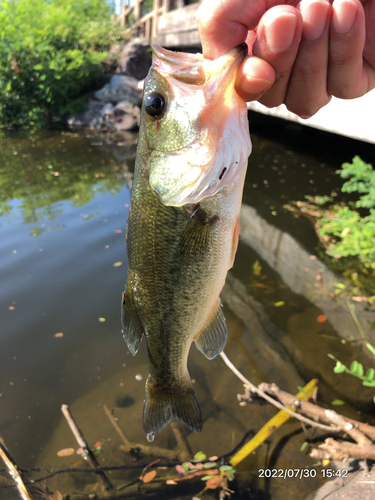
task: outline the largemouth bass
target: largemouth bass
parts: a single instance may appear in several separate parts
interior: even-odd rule
[[[227,272],[232,267],[238,243],[238,221],[247,162],[251,149],[246,104],[236,93],[234,87],[237,70],[248,51],[245,44],[213,61],[207,60],[200,54],[176,53],[153,45],[153,62],[145,82],[136,164],[126,234],[129,269],[122,305],[122,320],[124,337],[132,354],[136,355],[143,335],[146,339],[149,359],[149,373],[146,383],[143,416],[143,428],[150,442],[173,418],[177,418],[194,431],[200,432],[203,426],[201,413],[187,368],[187,358],[192,341],[207,358],[212,359],[224,349],[227,338],[227,330],[220,299]]]

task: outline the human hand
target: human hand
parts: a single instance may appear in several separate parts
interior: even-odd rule
[[[246,101],[257,100],[269,107],[277,106],[284,102],[288,109],[306,119],[330,101],[331,95],[343,98],[359,97],[375,87],[375,0],[342,0],[334,0],[332,7],[327,0],[292,0],[294,5],[275,5],[278,0],[221,0],[204,0],[199,9],[197,18],[204,57],[215,58],[246,40],[249,47],[249,55],[243,63],[238,73],[236,87],[239,93]]]

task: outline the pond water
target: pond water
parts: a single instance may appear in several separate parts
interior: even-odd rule
[[[104,137],[66,132],[9,132],[0,137],[0,436],[20,468],[40,467],[54,469],[86,466],[78,455],[62,458],[56,455],[61,448],[78,447],[61,413],[61,404],[68,404],[91,445],[99,440],[105,445],[98,457],[100,465],[145,464],[145,459],[127,456],[118,449],[120,442],[102,407],[107,404],[132,442],[148,444],[142,430],[141,419],[145,380],[149,369],[144,341],[136,357],[131,357],[122,338],[120,324],[120,302],[127,271],[125,232],[137,135],[127,135],[110,142]],[[334,171],[358,153],[367,162],[375,162],[375,146],[253,115],[251,119],[254,150],[250,158],[241,216],[240,243],[234,268],[230,272],[222,297],[229,333],[226,354],[243,374],[255,383],[274,382],[292,394],[314,377],[319,379],[319,401],[329,407],[334,399],[344,400],[340,410],[351,418],[374,419],[373,392],[351,376],[334,374],[329,352],[347,363],[356,358],[369,367],[371,362],[360,349],[351,347],[341,339],[360,335],[343,299],[334,299],[323,290],[332,288],[337,278],[321,257],[321,250],[311,222],[287,211],[282,205],[293,200],[303,200],[305,195],[328,194],[341,183]],[[193,453],[203,451],[207,456],[228,454],[249,430],[253,435],[276,413],[272,407],[256,405],[238,406],[237,393],[243,393],[242,383],[227,369],[220,357],[210,362],[192,347],[189,359],[189,369],[203,413],[204,429],[200,435],[183,429]],[[234,498],[271,499],[303,499],[322,483],[322,475],[301,481],[264,480],[258,477],[260,468],[313,467],[314,461],[300,449],[305,440],[323,440],[322,434],[308,430],[306,435],[298,423],[289,421],[237,467]],[[84,489],[88,475],[57,475],[48,486],[63,493]],[[156,437],[154,445],[171,449],[176,446],[170,425]],[[358,315],[370,336],[375,324],[374,311],[358,308]],[[19,498],[13,488],[0,489],[0,499]],[[112,478],[138,478],[140,471],[112,474]],[[197,489],[182,491],[178,498],[190,498],[201,490]],[[323,314],[328,319],[321,324],[316,319]]]

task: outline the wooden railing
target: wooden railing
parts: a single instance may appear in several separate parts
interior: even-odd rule
[[[120,23],[124,28],[124,35],[141,36],[147,38],[150,43],[156,43],[168,47],[199,46],[199,38],[196,25],[196,14],[201,0],[135,0],[134,4],[130,6],[123,4],[119,18]]]

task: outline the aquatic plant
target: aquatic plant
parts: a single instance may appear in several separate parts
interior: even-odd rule
[[[338,193],[334,193],[330,196],[307,196],[305,201],[300,201],[284,207],[294,211],[298,211],[312,220],[316,231],[325,249],[326,255],[333,258],[330,266],[339,271],[355,285],[354,295],[361,288],[371,295],[375,294],[374,280],[375,274],[375,172],[371,164],[367,164],[356,155],[350,163],[344,163],[338,173],[342,179],[347,179],[341,189],[341,193],[353,193],[358,195],[358,200],[346,202],[333,202]]]
[[[337,258],[351,256],[357,256],[365,267],[375,268],[375,172],[370,164],[364,162],[356,155],[351,163],[344,163],[341,170],[337,171],[343,179],[349,179],[342,187],[341,192],[351,193],[355,192],[360,194],[359,200],[351,202],[347,205],[335,204],[331,206],[329,212],[320,221],[318,230],[321,235],[331,237],[327,249],[329,254]],[[367,209],[365,214],[357,209]]]

